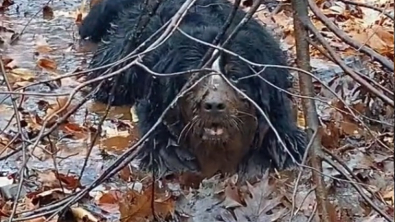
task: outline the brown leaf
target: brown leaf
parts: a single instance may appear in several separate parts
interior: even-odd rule
[[[345,121],[341,123],[341,128],[343,133],[350,136],[361,136],[363,130],[361,129],[360,128],[357,124],[352,122],[347,122]]]
[[[66,123],[61,127],[65,132],[67,134],[72,135],[74,139],[78,140],[79,139],[83,139],[88,138],[90,130],[85,127],[78,125],[80,124],[74,123]]]
[[[19,67],[18,66],[18,61],[14,59],[12,59],[12,60],[8,62],[5,68],[12,69]]]
[[[53,71],[53,72],[57,70],[57,65],[55,61],[51,59],[47,58],[42,58],[37,61],[37,65],[41,68],[51,71]]]
[[[30,82],[34,80],[35,79],[35,75],[34,74],[31,70],[23,68],[14,68],[16,69],[12,69],[10,73],[17,81],[28,81]]]
[[[76,188],[81,187],[81,186],[80,182],[77,177],[73,176],[67,176],[63,174],[59,173],[58,173],[57,177],[62,183],[63,187],[68,188],[66,189],[72,190]]]
[[[121,195],[119,191],[108,191],[110,192],[101,193],[101,194],[99,197],[95,197],[99,200],[97,200],[98,204],[117,204],[119,201],[121,197]]]
[[[79,181],[76,177],[72,176],[67,176],[63,174],[59,173],[58,172],[58,176],[53,170],[49,170],[42,172],[38,173],[38,181],[42,183],[43,185],[44,186],[52,188],[58,188],[62,187],[67,189],[72,190],[81,186]],[[62,186],[59,185],[62,184]]]
[[[37,180],[43,184],[41,185],[52,188],[59,187],[59,182],[55,174],[52,170],[47,170],[49,171],[39,172],[38,174],[38,178]]]
[[[377,28],[380,26],[376,26],[373,28],[367,28],[364,30],[357,32],[350,33],[356,40],[363,44],[366,44],[381,54],[385,54],[389,51],[394,49],[393,37],[392,35],[392,39],[387,35],[391,35],[391,34],[381,28]]]
[[[60,97],[56,98],[56,103],[52,104],[50,104],[46,114],[44,118],[45,119],[50,118],[48,117],[52,116],[50,120],[48,122],[50,123],[46,126],[49,126],[54,123],[57,119],[57,118],[61,116],[68,111],[67,110],[66,104],[68,100],[68,97],[66,96],[62,97]],[[52,115],[56,113],[59,112],[57,115],[53,116]],[[61,110],[63,111],[60,111]]]
[[[3,0],[2,5],[4,7],[8,7],[14,4],[14,1],[12,0]]]
[[[236,221],[247,221],[251,218],[256,218],[256,221],[275,221],[284,215],[286,209],[276,210],[275,211],[275,207],[281,203],[282,196],[278,196],[273,198],[271,196],[273,193],[275,187],[273,185],[269,185],[269,174],[268,172],[262,177],[261,181],[254,186],[248,183],[247,184],[250,195],[245,196],[245,200],[246,206],[237,207],[234,211],[236,217]]]
[[[330,122],[319,128],[319,131],[322,137],[321,140],[322,145],[327,148],[329,149],[338,147],[340,143],[340,139],[341,133],[339,129],[333,121]]]
[[[16,145],[18,141],[14,141],[12,143],[10,139],[7,135],[3,134],[0,134],[0,157],[2,157],[8,153],[7,150],[14,150],[15,146]],[[0,109],[0,112],[4,112],[4,110],[2,109]]]
[[[147,218],[152,218],[153,213],[151,203],[152,205],[152,189],[149,188],[141,193],[136,191],[132,190],[126,193],[123,198],[119,203],[119,208],[121,215],[121,222],[127,222],[131,221],[135,222],[142,221],[146,221]],[[155,213],[158,217],[164,218],[174,213],[174,209],[175,205],[174,201],[171,199],[169,194],[164,194],[166,195],[155,199],[154,203]],[[155,196],[159,196],[157,193]]]
[[[25,203],[28,207],[29,211],[30,210],[36,209],[41,206],[47,205],[55,201],[58,201],[64,198],[66,195],[61,188],[55,188],[57,189],[53,189],[42,191],[44,192],[39,192],[31,193],[26,196]],[[71,193],[70,191],[69,194]]]
[[[9,57],[3,55],[1,56],[0,57],[5,67],[7,68],[7,66],[11,61],[12,63],[13,59]]]
[[[3,204],[2,208],[0,210],[0,215],[3,215],[9,217],[11,213],[12,209],[13,203],[12,201],[7,201],[7,202]]]
[[[236,185],[237,180],[236,175],[235,175],[225,182],[225,187],[224,191],[225,199],[223,203],[223,205],[227,208],[239,207],[242,206],[242,201],[240,196],[238,187]]]
[[[130,167],[126,166],[128,167],[124,167],[119,173],[120,178],[124,180],[125,181],[130,182],[130,181],[132,178],[132,174],[130,170]]]
[[[47,219],[43,216],[41,217],[36,218],[26,221],[29,222],[45,222],[46,220]]]
[[[53,19],[54,15],[53,9],[47,5],[43,7],[43,18],[49,20]]]
[[[383,196],[384,199],[389,205],[394,206],[394,190],[390,190],[390,191],[385,192]]]
[[[82,21],[82,13],[78,13],[76,19],[75,18],[75,23],[78,25],[80,25]]]

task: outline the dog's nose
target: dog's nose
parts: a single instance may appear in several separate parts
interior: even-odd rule
[[[215,113],[220,113],[225,111],[226,107],[225,103],[218,101],[210,100],[212,101],[208,101],[204,102],[203,107],[206,112]]]

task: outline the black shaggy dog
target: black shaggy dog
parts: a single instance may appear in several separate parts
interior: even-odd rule
[[[238,58],[222,51],[220,55],[211,68],[217,70],[216,75],[209,75],[182,98],[145,142],[138,156],[141,169],[154,170],[159,176],[186,171],[198,172],[207,177],[219,172],[226,173],[239,173],[247,179],[257,176],[270,167],[283,169],[294,165],[292,158],[280,143],[274,131],[254,105],[233,88],[217,73],[222,73],[236,86],[253,100],[267,115],[295,160],[300,162],[304,153],[306,142],[305,133],[296,126],[292,119],[290,101],[285,94],[259,78],[243,78],[261,70],[261,68],[253,67]],[[123,58],[134,50],[140,43],[148,38],[170,20],[185,1],[181,0],[161,0],[158,8],[153,12],[155,4],[150,2],[146,11],[144,7],[145,0],[105,0],[94,6],[80,28],[81,36],[90,38],[94,41],[102,39],[89,67],[94,68],[113,63]],[[139,129],[142,136],[152,127],[166,108],[177,95],[190,76],[186,75],[154,77],[141,67],[133,66],[123,71],[118,81],[111,79],[100,86],[95,95],[96,100],[106,103],[112,98],[111,105],[136,105],[139,118]],[[171,73],[197,69],[208,47],[189,38],[176,30],[171,37],[154,50],[144,55],[141,62],[155,73]],[[237,34],[225,48],[255,63],[281,65],[286,65],[280,48],[271,35],[256,21],[251,19]],[[234,5],[226,0],[197,0],[178,27],[184,32],[200,40],[211,43],[222,28]],[[278,87],[284,89],[289,87],[289,72],[285,69],[267,67],[260,75]],[[142,18],[150,19],[138,41],[135,37],[137,24]],[[239,9],[230,26],[230,31],[242,20],[246,13]],[[89,73],[88,80],[102,75],[107,69],[102,69]]]

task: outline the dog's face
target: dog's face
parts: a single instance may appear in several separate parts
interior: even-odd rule
[[[201,150],[195,150],[195,152],[211,152],[220,151],[217,149],[238,150],[248,149],[252,143],[258,125],[255,108],[246,98],[231,86],[227,82],[222,75],[216,74],[210,74],[183,98],[180,102],[182,116],[185,126],[180,135],[181,141],[188,142],[189,147]]]
[[[242,160],[252,149],[260,146],[267,131],[263,122],[259,121],[257,109],[241,92],[249,96],[253,101],[262,104],[262,87],[251,78],[242,78],[248,76],[251,72],[249,68],[242,67],[239,63],[221,58],[221,62],[215,61],[212,66],[213,73],[207,74],[203,80],[198,83],[195,87],[179,100],[177,107],[181,115],[182,129],[178,136],[181,147],[188,149],[195,155],[199,163],[200,168],[204,175],[210,176],[219,171],[232,173],[238,169]]]

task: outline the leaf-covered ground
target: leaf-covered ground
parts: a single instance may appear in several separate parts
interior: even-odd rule
[[[95,46],[78,41],[77,25],[87,11],[80,0],[54,1],[3,0],[0,10],[0,46],[1,66],[5,73],[0,76],[0,218],[7,221],[10,216],[22,218],[29,216],[24,221],[45,221],[54,211],[45,211],[44,215],[28,213],[45,206],[54,209],[53,204],[88,186],[107,169],[116,157],[137,141],[139,136],[129,107],[112,107],[103,123],[99,128],[106,106],[90,101],[83,103],[87,92],[82,86],[84,79],[80,71],[85,70]],[[256,183],[237,185],[237,174],[227,178],[212,177],[201,182],[191,175],[186,175],[152,186],[152,178],[126,167],[115,176],[96,187],[77,204],[69,206],[50,220],[67,221],[147,221],[155,219],[173,217],[186,221],[318,221],[316,213],[315,186],[311,177],[311,169],[305,168],[298,179],[298,170],[267,174]],[[371,205],[393,218],[394,208],[394,110],[343,73],[339,65],[331,61],[313,46],[311,52],[311,65],[315,76],[316,102],[321,126],[322,144],[329,158],[340,164],[341,172],[324,162],[322,174],[326,184],[331,221],[350,221],[377,222],[386,220]],[[315,0],[322,13],[340,29],[355,41],[367,46],[392,61],[394,57],[394,3],[388,0],[352,1],[373,5],[378,11],[342,1]],[[312,22],[330,44],[352,69],[361,73],[373,82],[381,86],[380,90],[393,98],[394,84],[394,73],[389,72],[362,52],[351,47],[331,31],[311,12]],[[265,1],[255,16],[277,35],[284,50],[288,52],[290,65],[295,65],[295,43],[290,2]],[[297,117],[300,126],[304,126],[303,112],[299,111]],[[295,96],[295,104],[300,107],[300,98]],[[297,84],[293,93],[298,95]],[[354,188],[354,184],[358,184],[359,192]],[[101,135],[94,139],[99,130]]]

